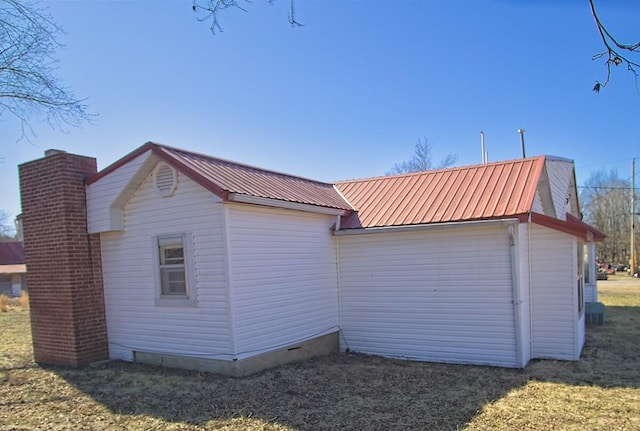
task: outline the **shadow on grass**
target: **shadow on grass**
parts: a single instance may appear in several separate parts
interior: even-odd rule
[[[286,429],[309,430],[350,429],[422,429],[459,430],[471,423],[485,405],[501,399],[513,390],[522,388],[531,380],[579,386],[640,388],[637,366],[640,356],[640,307],[607,307],[605,326],[587,328],[587,340],[581,362],[547,361],[534,361],[525,370],[412,362],[353,354],[341,354],[285,366],[240,379],[221,377],[216,375],[119,362],[111,362],[84,369],[49,368],[41,370],[61,377],[83,394],[70,402],[69,411],[88,410],[87,416],[104,407],[119,421],[126,417],[128,428],[153,428],[156,420],[176,424],[181,429]],[[249,428],[251,417],[261,424],[261,428]]]
[[[171,370],[144,365],[115,362],[83,370],[57,369],[57,374],[117,414],[148,415],[168,421],[204,425],[209,421],[251,417],[301,430],[338,429],[426,429],[457,430],[472,420],[485,405],[501,398],[514,389],[523,387],[531,379],[575,385],[640,388],[640,380],[636,368],[640,353],[638,320],[640,309],[635,307],[608,307],[606,326],[588,328],[586,345],[581,362],[547,361],[534,361],[524,370],[409,362],[352,354],[342,354],[286,366],[241,379],[226,378],[204,373]]]
[[[588,326],[586,332],[587,337],[580,361],[576,362],[551,361],[545,360],[531,362],[526,370],[530,377],[538,380],[576,385],[596,385],[603,388],[640,388],[640,374],[637,367],[640,362],[640,307],[614,306],[607,306],[605,313],[605,324],[601,326]]]
[[[341,354],[282,367],[239,379],[221,377],[209,374],[165,369],[142,365],[114,362],[89,370],[57,370],[60,376],[117,414],[149,415],[172,422],[184,422],[203,426],[209,421],[251,417],[301,430],[342,429],[422,429],[457,430],[473,418],[486,403],[502,397],[509,391],[524,384],[527,380],[526,371],[482,367],[409,362],[352,354]]]

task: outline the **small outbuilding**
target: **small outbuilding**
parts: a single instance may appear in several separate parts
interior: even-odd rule
[[[57,164],[76,164],[77,172],[66,180],[80,182],[83,187],[67,187],[86,216],[72,242],[84,232],[93,315],[83,318],[103,340],[102,356],[241,375],[293,360],[340,349],[413,360],[523,367],[533,358],[579,360],[585,337],[584,299],[595,296],[594,242],[605,236],[581,221],[572,160],[545,156],[441,170],[332,183],[325,183],[249,166],[149,142],[100,172],[89,172],[96,163],[61,151],[21,166],[25,246],[31,273],[29,231],[42,231],[29,190],[36,186],[34,172],[53,171]],[[30,279],[32,311],[37,316],[38,292]],[[69,361],[77,364],[97,359],[89,354]],[[65,362],[63,355],[49,362]],[[54,345],[40,350],[50,353]]]

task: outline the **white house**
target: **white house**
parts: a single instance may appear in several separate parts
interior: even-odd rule
[[[149,142],[86,180],[87,231],[100,236],[109,357],[241,375],[299,358],[340,349],[414,360],[524,367],[533,358],[579,360],[585,337],[584,300],[596,300],[593,243],[604,236],[580,220],[573,161],[545,156],[473,166],[328,184],[227,161]]]

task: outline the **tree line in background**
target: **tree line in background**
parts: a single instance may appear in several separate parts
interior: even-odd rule
[[[607,170],[602,169],[592,173],[581,188],[580,200],[584,216],[584,221],[590,224],[607,235],[606,239],[602,242],[597,244],[597,258],[599,262],[625,265],[629,263],[630,257],[631,213],[631,180],[620,178],[616,169]],[[633,212],[638,212],[637,205]]]

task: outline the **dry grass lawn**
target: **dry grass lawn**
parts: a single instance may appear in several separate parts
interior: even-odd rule
[[[204,373],[180,371],[120,362],[112,362],[84,369],[48,368],[33,364],[28,312],[17,308],[0,314],[0,430],[335,430],[640,430],[640,280],[614,279],[600,282],[600,299],[607,305],[605,326],[589,328],[583,358],[580,362],[536,361],[523,370],[408,362],[350,354],[342,354],[282,367],[242,379],[226,378]]]

